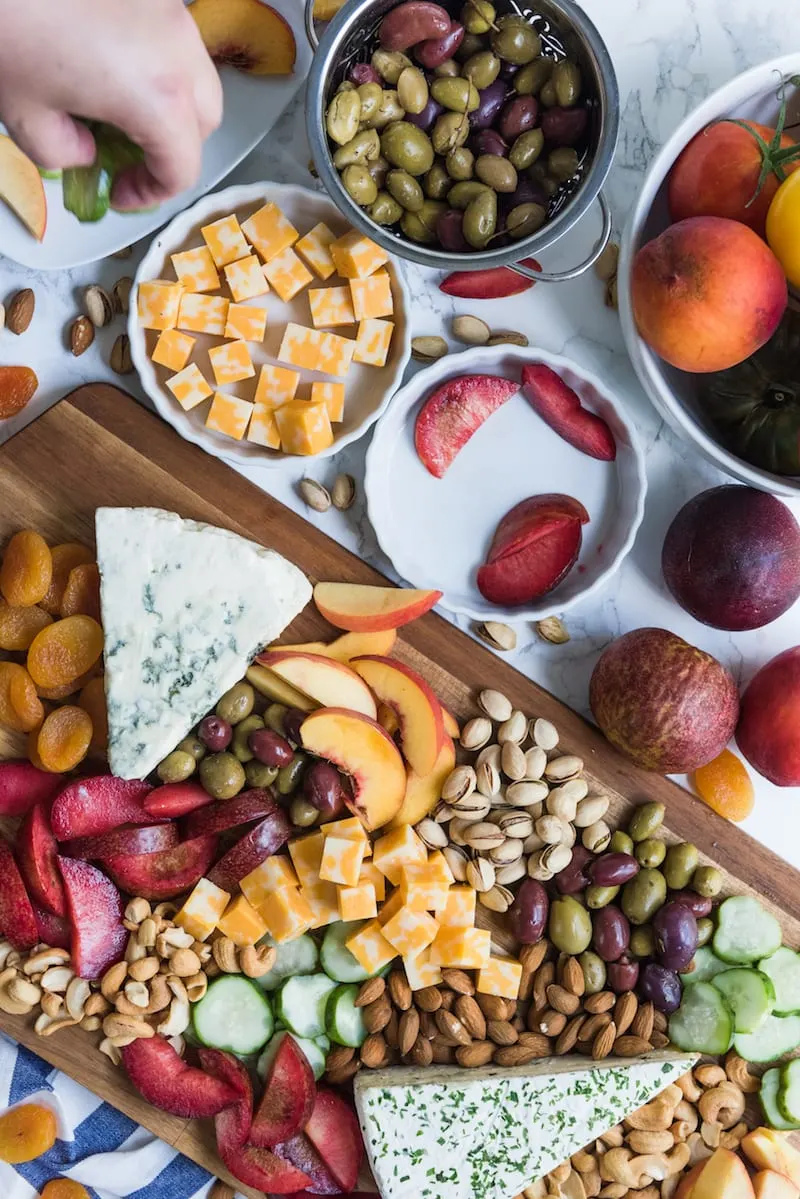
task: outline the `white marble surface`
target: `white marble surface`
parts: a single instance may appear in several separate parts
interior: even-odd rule
[[[438,291],[436,274],[411,266],[407,277],[414,297],[413,330],[418,333],[445,333],[453,311],[474,311],[495,326],[524,330],[532,344],[571,357],[600,374],[617,391],[637,425],[646,449],[650,490],[644,523],[629,559],[603,592],[569,614],[570,643],[558,647],[541,642],[530,626],[521,626],[513,664],[580,712],[587,712],[587,682],[600,650],[621,632],[645,625],[665,626],[718,656],[744,684],[771,656],[800,640],[800,605],[764,630],[733,635],[705,628],[679,609],[667,593],[658,569],[663,535],[678,507],[698,491],[727,480],[670,433],[645,398],[626,358],[616,315],[604,308],[601,285],[592,277],[556,287],[540,286],[521,297],[488,303],[453,301]],[[619,231],[644,171],[660,145],[698,101],[741,70],[782,53],[800,40],[800,6],[777,0],[584,0],[584,6],[603,34],[617,67],[622,100],[622,132],[609,190]],[[5,299],[21,286],[33,286],[37,301],[35,320],[23,338],[0,332],[0,363],[24,362],[36,368],[42,384],[39,395],[24,416],[26,422],[77,384],[100,379],[119,382],[105,364],[121,323],[101,331],[94,347],[77,361],[66,351],[65,334],[78,309],[82,287],[93,280],[108,283],[133,270],[137,257],[126,262],[110,261],[68,274],[36,276],[0,258],[0,298]],[[249,470],[250,478],[388,574],[392,569],[379,552],[361,497],[347,514],[331,511],[321,516],[304,509],[295,490],[303,469],[298,463],[281,471]],[[266,179],[310,184],[301,99],[284,117],[268,140],[232,178],[238,181]],[[800,868],[800,789],[778,789],[757,777],[757,806],[745,828]],[[550,252],[543,261],[546,269],[566,265],[591,244],[600,222],[594,215],[567,247]],[[329,483],[340,469],[362,478],[365,444],[363,440],[311,474]],[[13,432],[19,419],[0,432],[0,441]],[[122,381],[135,393],[134,379]]]

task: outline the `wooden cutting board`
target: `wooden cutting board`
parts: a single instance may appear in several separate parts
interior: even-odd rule
[[[93,545],[94,510],[101,505],[153,505],[225,527],[279,551],[305,571],[309,578],[367,583],[386,582],[377,572],[219,461],[190,444],[119,389],[100,384],[81,387],[10,441],[0,452],[0,544],[21,527],[34,527],[51,543],[75,539]],[[639,770],[619,756],[593,727],[533,682],[436,615],[432,613],[403,630],[395,653],[424,674],[441,698],[460,719],[474,714],[474,694],[487,685],[501,690],[525,713],[547,717],[559,728],[564,751],[581,756],[592,790],[610,795],[612,817],[620,817],[644,799],[661,800],[667,807],[667,827],[673,839],[689,840],[726,873],[726,891],[756,894],[782,922],[786,943],[800,945],[800,873],[672,782]],[[0,1014],[0,1028],[209,1170],[232,1182],[216,1155],[212,1122],[186,1121],[161,1113],[144,1102],[117,1069],[93,1047],[93,1038],[79,1030],[66,1030],[49,1039],[36,1036],[29,1019]],[[327,638],[334,634],[310,604],[283,637],[288,642]],[[22,741],[0,730],[0,758],[24,753]],[[259,1194],[237,1185],[247,1195]]]

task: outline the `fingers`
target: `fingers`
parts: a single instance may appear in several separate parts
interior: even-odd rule
[[[202,160],[202,141],[195,113],[187,113],[184,107],[175,105],[168,118],[150,125],[144,133],[129,134],[145,152],[144,162],[124,171],[116,178],[112,193],[113,207],[123,210],[135,210],[153,207],[194,186],[199,178]]]
[[[204,50],[207,67],[196,74],[193,81],[193,91],[200,134],[204,140],[220,126],[223,114],[223,93],[221,81],[217,70]]]
[[[95,157],[95,146],[94,139],[88,128],[65,113],[43,108],[21,107],[5,113],[5,122],[14,141],[41,167],[52,170],[91,165]]]

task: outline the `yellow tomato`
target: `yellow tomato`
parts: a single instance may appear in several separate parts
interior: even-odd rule
[[[789,176],[777,191],[768,211],[766,226],[767,242],[780,262],[791,285],[800,288],[800,170]]]

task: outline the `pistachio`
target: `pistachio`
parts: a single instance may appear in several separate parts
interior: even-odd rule
[[[498,821],[498,826],[506,837],[523,841],[533,832],[533,819],[528,813],[520,810],[514,810],[502,814]]]
[[[546,752],[538,746],[534,746],[526,751],[526,769],[525,780],[538,780],[542,779],[547,762]]]
[[[477,626],[476,631],[477,636],[496,651],[503,652],[513,651],[517,645],[517,634],[511,627],[501,622],[487,621]]]
[[[565,781],[576,777],[583,769],[583,760],[575,755],[563,755],[549,761],[545,769],[545,778],[554,781]]]
[[[600,854],[607,848],[611,838],[611,831],[608,825],[603,820],[599,820],[584,829],[582,835],[582,843],[586,849],[593,853]]]
[[[506,838],[502,843],[488,851],[486,855],[495,867],[499,868],[503,866],[513,864],[524,856],[521,839]]]
[[[454,317],[451,326],[452,335],[458,340],[468,345],[484,345],[488,342],[491,335],[490,327],[484,321],[477,317],[465,314]]]
[[[442,849],[447,843],[447,834],[440,824],[429,818],[425,818],[416,825],[415,831],[428,849],[435,850]]]
[[[527,873],[527,862],[523,855],[514,863],[500,867],[496,871],[496,882],[505,887],[510,886],[526,877]]]
[[[609,280],[606,287],[605,296],[605,306],[613,310],[618,310],[618,281],[616,275]]]
[[[120,334],[113,344],[109,360],[109,364],[114,372],[120,375],[124,375],[132,372],[133,368],[130,347],[130,342],[127,334]]]
[[[335,478],[331,493],[331,499],[334,507],[342,511],[349,509],[352,505],[356,497],[356,482],[352,475],[341,473]]]
[[[496,884],[487,891],[479,894],[479,901],[482,905],[490,910],[501,914],[507,912],[513,903],[513,894],[507,886]]]
[[[486,760],[478,765],[476,769],[477,783],[477,790],[485,797],[491,801],[500,793],[501,785],[500,773],[492,761]]]
[[[528,732],[528,721],[524,713],[516,708],[507,720],[501,724],[497,734],[498,743],[502,745],[509,742],[519,745],[526,739]]]
[[[478,696],[478,707],[491,719],[498,722],[503,722],[511,716],[513,708],[510,700],[500,692],[492,689],[484,689]]]
[[[445,356],[449,351],[446,341],[441,336],[418,336],[411,339],[411,354],[415,360],[423,362],[430,362]]]
[[[491,744],[481,750],[476,761],[476,770],[485,763],[489,763],[498,771],[501,765],[501,746],[497,744]]]
[[[461,732],[460,741],[463,748],[469,750],[479,750],[489,742],[492,734],[492,723],[487,717],[476,717],[465,724]]]
[[[444,800],[440,800],[435,806],[431,814],[432,819],[437,823],[442,824],[448,823],[454,816],[455,812],[451,805],[447,804]]]
[[[450,844],[445,847],[442,852],[456,882],[467,882],[467,868],[469,860],[466,851],[456,845]]]
[[[555,749],[559,741],[559,735],[555,726],[548,720],[541,718],[537,718],[532,722],[531,735],[535,745],[546,751]]]
[[[608,796],[598,795],[589,795],[578,803],[576,813],[573,822],[577,828],[587,828],[595,824],[603,818],[608,810],[610,803]]]
[[[487,852],[503,844],[506,838],[504,833],[494,824],[484,821],[473,823],[466,831],[463,837],[468,847],[479,852]]]
[[[570,641],[570,635],[566,627],[560,619],[556,616],[549,616],[535,623],[535,628],[538,635],[541,639],[554,644],[562,644]]]
[[[326,512],[331,507],[331,497],[328,491],[322,484],[311,478],[303,478],[298,485],[298,491],[305,504],[312,509],[320,513]]]
[[[449,774],[442,787],[441,798],[455,807],[455,801],[461,800],[475,790],[477,781],[475,770],[470,766],[458,766]]]
[[[114,316],[114,304],[110,295],[102,286],[96,284],[88,286],[84,293],[84,302],[87,314],[95,327],[100,328],[110,323]]]
[[[115,309],[118,314],[125,315],[129,312],[129,305],[130,295],[133,284],[133,279],[127,275],[117,280],[112,289],[112,296]]]
[[[567,822],[556,816],[548,814],[537,818],[535,825],[535,833],[548,845],[563,844],[567,839]]]
[[[528,860],[528,873],[529,877],[541,882],[549,881],[553,876],[554,872],[547,867],[542,860],[542,856],[545,851],[543,848],[532,852]]]
[[[524,753],[518,744],[512,741],[507,741],[502,745],[501,758],[502,772],[513,782],[519,781],[524,778],[526,766]]]
[[[465,824],[484,820],[491,810],[491,801],[475,790],[451,804],[458,820]]]
[[[468,862],[466,869],[466,879],[470,886],[478,893],[484,893],[488,891],[495,885],[496,877],[495,866],[485,858],[477,858],[476,860]]]
[[[510,344],[525,347],[529,346],[529,340],[527,336],[520,332],[512,330],[499,330],[492,333],[487,344],[493,346],[504,344]]]
[[[620,245],[614,242],[609,242],[593,266],[596,277],[604,283],[608,283],[617,274],[620,250]]]

